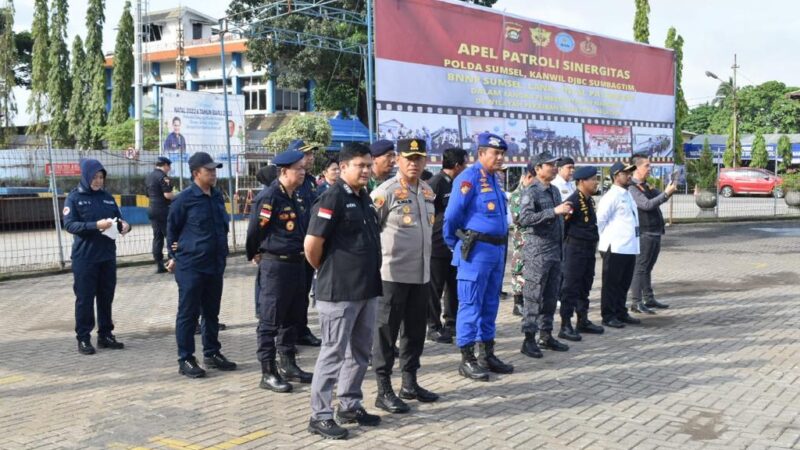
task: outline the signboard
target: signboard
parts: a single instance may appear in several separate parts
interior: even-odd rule
[[[162,92],[162,117],[165,136],[161,146],[164,151],[185,151],[191,154],[197,151],[205,151],[211,154],[226,150],[226,133],[230,138],[232,152],[237,153],[244,150],[245,140],[244,95],[228,95],[228,120],[226,124],[224,106],[224,94],[176,90],[164,88]]]
[[[647,45],[614,39],[451,0],[376,0],[376,98],[380,138],[416,137],[428,140],[434,153],[455,138],[460,138],[462,147],[469,148],[473,135],[487,130],[514,140],[515,153],[526,158],[547,148],[558,156],[616,158],[629,156],[634,149],[646,151],[652,156],[671,157],[674,120],[674,64],[672,51]]]
[[[45,166],[45,173],[48,177],[54,170],[56,176],[81,176],[80,163],[57,163],[53,164],[47,163]]]

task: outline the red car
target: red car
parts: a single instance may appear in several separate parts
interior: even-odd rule
[[[771,172],[764,169],[756,168],[740,167],[742,168],[722,168],[717,183],[717,187],[722,196],[728,198],[740,194],[762,194],[773,195],[778,198],[783,197],[783,192],[781,188],[782,179],[776,176]]]

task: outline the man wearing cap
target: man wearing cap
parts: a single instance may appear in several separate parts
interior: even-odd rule
[[[573,175],[575,171],[575,161],[570,157],[560,157],[557,163],[558,173],[551,183],[554,186],[558,189],[562,199],[566,199],[572,195],[576,191],[576,187],[573,182]]]
[[[379,140],[370,145],[370,151],[373,161],[372,174],[367,189],[371,192],[390,177],[396,163],[395,159],[396,157],[394,141],[386,140]]]
[[[552,336],[553,320],[561,285],[561,269],[563,237],[563,216],[571,212],[572,207],[569,202],[563,202],[559,192],[551,183],[556,175],[556,164],[558,159],[548,152],[542,152],[534,158],[535,179],[529,188],[524,192],[520,202],[520,212],[516,219],[516,223],[523,231],[525,242],[523,250],[525,283],[523,289],[524,308],[521,330],[525,336],[521,350],[528,357],[539,358],[543,357],[540,347],[556,351],[566,351],[570,348]],[[536,337],[537,331],[539,335],[538,343]]]
[[[626,295],[630,286],[635,266],[636,256],[639,252],[639,223],[637,207],[627,188],[635,166],[616,162],[611,167],[610,171],[613,183],[598,204],[597,219],[599,234],[599,250],[603,260],[602,271],[601,311],[603,325],[615,328],[622,328],[627,324],[637,324],[641,321],[630,316],[625,306]]]
[[[456,342],[461,351],[462,359],[458,373],[471,380],[489,381],[489,372],[512,373],[514,367],[503,362],[495,354],[495,324],[503,278],[508,236],[507,203],[505,194],[496,174],[502,169],[507,144],[499,136],[489,133],[481,133],[477,139],[477,162],[465,170],[454,180],[452,193],[445,212],[443,231],[444,240],[453,253],[453,264],[457,269],[457,286],[459,305],[456,321]],[[479,343],[479,361],[475,354],[475,342]]]
[[[445,211],[451,194],[453,179],[459,175],[466,167],[467,159],[467,152],[460,148],[447,148],[442,155],[442,170],[430,179],[429,184],[435,195],[434,203],[434,221],[432,233],[431,267],[430,282],[430,304],[428,314],[428,339],[440,343],[452,343],[455,332],[455,324],[458,306],[456,283],[456,269],[451,264],[453,254],[444,241],[442,231]],[[444,325],[440,322],[444,318]]]
[[[563,278],[561,293],[561,327],[558,337],[576,342],[581,340],[580,332],[592,334],[602,334],[604,329],[588,320],[589,297],[595,274],[596,253],[598,238],[596,208],[592,197],[597,191],[598,184],[596,167],[584,166],[573,172],[577,190],[566,199],[573,207],[572,213],[565,215]],[[577,327],[573,328],[571,322],[573,312],[577,312]]]
[[[417,375],[426,335],[430,272],[431,237],[435,214],[434,201],[435,196],[428,184],[419,179],[426,163],[426,142],[421,139],[402,139],[397,141],[398,159],[398,173],[377,187],[371,194],[378,217],[381,234],[383,296],[379,300],[372,364],[377,376],[378,388],[376,406],[392,413],[404,413],[409,411],[409,406],[400,399],[415,399],[422,402],[432,402],[438,399],[437,395],[419,386],[417,382]],[[400,334],[401,325],[403,331],[399,346],[400,366],[402,373],[402,386],[398,397],[393,390],[390,378],[395,357],[393,348]]]
[[[665,223],[660,207],[664,203],[668,201],[671,196],[678,188],[675,179],[662,192],[646,183],[650,172],[651,163],[647,153],[633,154],[632,163],[635,167],[628,190],[637,206],[641,232],[640,239],[640,252],[637,256],[630,294],[631,300],[630,310],[638,313],[655,314],[651,308],[666,308],[670,306],[656,300],[652,286],[651,275],[661,249],[661,237],[665,232]]]
[[[164,241],[166,237],[166,225],[169,206],[174,196],[172,183],[168,175],[171,168],[171,160],[165,157],[158,157],[155,168],[145,179],[146,192],[149,200],[148,215],[153,231],[152,254],[157,267],[156,273],[166,273],[167,271],[163,263],[163,253]]]
[[[223,288],[223,278],[228,252],[227,236],[229,229],[229,218],[221,191],[215,187],[217,179],[215,171],[223,165],[213,161],[209,153],[197,152],[190,157],[189,162],[193,183],[174,199],[170,207],[167,223],[167,236],[169,259],[165,267],[174,274],[180,292],[176,322],[176,338],[178,350],[179,373],[191,378],[205,377],[205,370],[201,368],[194,356],[195,346],[194,333],[198,317],[202,312],[204,323],[201,331],[205,366],[225,371],[236,369],[236,364],[226,359],[220,351],[221,345],[218,339],[220,302]]]
[[[295,277],[305,278],[306,267],[303,246],[306,228],[299,209],[299,188],[303,183],[305,172],[302,161],[304,153],[297,151],[287,151],[276,156],[273,162],[279,169],[279,177],[264,191],[252,212],[247,232],[246,245],[247,259],[258,263],[260,272],[259,324],[257,329],[258,345],[257,354],[262,370],[261,387],[279,393],[291,392],[293,388],[288,380],[309,384],[313,374],[302,371],[296,364],[296,350],[295,346],[297,327],[306,311],[298,300],[305,295],[305,286],[301,283],[286,282]],[[280,357],[280,363],[276,365],[276,349]]]
[[[314,153],[319,147],[313,144],[305,144],[303,140],[298,139],[291,142],[286,151],[300,151],[303,155],[302,164],[305,170],[305,175],[304,180],[299,189],[299,193],[298,204],[299,212],[302,216],[301,220],[306,230],[308,225],[310,210],[313,203],[317,197],[317,189],[316,178],[310,173],[314,163]],[[306,265],[305,282],[305,294],[302,298],[303,305],[305,312],[298,326],[297,331],[298,335],[297,340],[297,345],[316,346],[320,346],[321,340],[313,335],[308,326],[308,317],[309,297],[312,285],[314,273],[313,269],[310,265]]]
[[[523,256],[524,240],[524,235],[521,228],[514,223],[520,211],[520,201],[524,192],[533,182],[535,178],[534,163],[529,163],[525,171],[520,178],[518,186],[511,194],[509,200],[509,209],[511,213],[512,221],[510,225],[512,247],[513,245],[511,264],[511,284],[513,299],[513,305],[512,314],[518,316],[522,316],[524,303],[523,300],[523,294],[524,278],[523,274],[524,264]]]

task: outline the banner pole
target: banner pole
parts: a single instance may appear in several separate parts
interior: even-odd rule
[[[55,165],[53,161],[52,141],[49,135],[44,138],[46,138],[46,144],[48,152],[48,158],[50,162],[50,181],[52,196],[53,211],[59,251],[59,259],[60,267],[63,271],[65,267],[65,262],[62,238],[58,199],[57,187],[55,175]]]
[[[232,163],[230,139],[230,133],[228,128],[229,116],[227,88],[227,70],[225,58],[224,41],[224,36],[227,30],[227,19],[224,18],[219,20],[220,28],[220,49],[222,77],[223,91],[224,112],[225,120],[224,124],[226,140],[226,150],[227,154],[229,201],[231,206],[230,225],[232,235],[233,249],[234,253],[237,247],[236,240],[236,233],[234,217],[234,203],[233,180]]]
[[[373,144],[376,131],[374,113],[374,101],[373,86],[374,76],[373,55],[374,51],[373,44],[373,15],[372,0],[367,0],[367,53],[365,62],[366,64],[366,72],[367,84],[366,82],[367,93],[366,97],[367,101],[368,125],[370,133],[369,142]]]

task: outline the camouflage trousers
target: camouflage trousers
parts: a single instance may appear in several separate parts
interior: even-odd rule
[[[511,236],[512,242],[511,277],[512,295],[517,295],[521,296],[523,293],[524,280],[523,273],[524,264],[523,259],[523,252],[524,238],[522,233],[518,230],[514,229]]]

